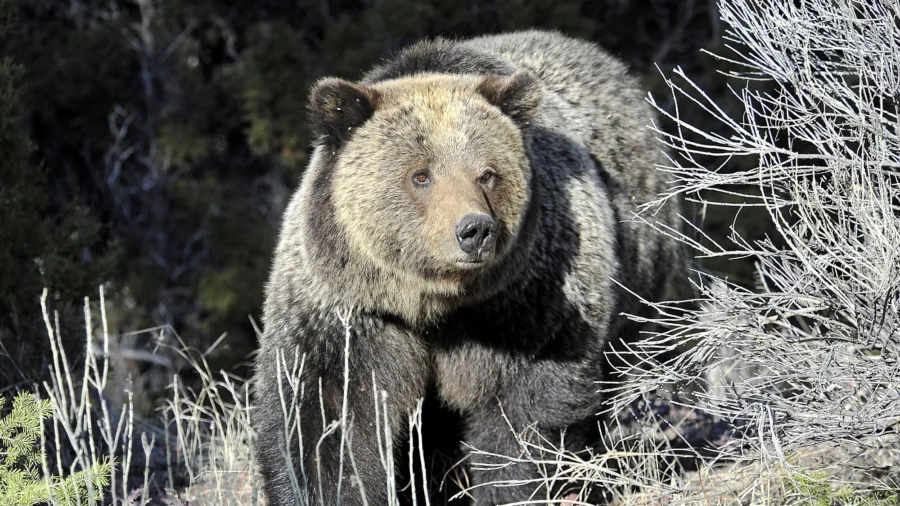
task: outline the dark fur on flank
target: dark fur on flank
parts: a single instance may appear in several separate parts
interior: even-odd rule
[[[403,442],[408,414],[423,395],[433,409],[454,414],[462,441],[487,452],[518,457],[520,450],[506,420],[518,431],[533,425],[549,441],[558,442],[564,429],[567,449],[579,450],[599,444],[596,415],[604,405],[596,383],[608,374],[604,350],[616,339],[634,339],[638,330],[618,313],[642,313],[636,298],[615,287],[614,278],[649,300],[661,300],[671,279],[682,269],[674,242],[648,229],[626,222],[638,204],[653,199],[666,183],[652,167],[663,155],[647,127],[653,114],[624,66],[594,45],[548,32],[529,31],[462,41],[435,40],[415,44],[373,70],[358,84],[329,78],[316,85],[311,101],[314,126],[320,135],[312,160],[286,213],[266,296],[263,333],[256,369],[255,453],[269,505],[314,504],[336,504],[341,429],[319,442],[324,427],[319,402],[319,380],[327,421],[339,420],[343,398],[344,328],[338,315],[351,308],[348,405],[352,423],[348,435],[359,477],[344,458],[341,505],[361,505],[360,482],[370,505],[386,505],[385,476],[377,447],[373,382],[388,393],[387,419],[394,430],[398,457],[408,449]],[[497,252],[476,269],[454,268],[449,230],[455,219],[467,213],[488,213],[497,220]],[[304,454],[295,438],[287,442],[279,393],[276,360],[278,349],[291,361],[297,348],[305,357],[303,376],[305,395],[300,411]],[[529,499],[535,486],[474,488],[476,503],[490,505]],[[539,477],[536,467],[521,464],[488,472],[469,469],[470,484]],[[407,188],[407,171],[433,169],[434,189]],[[474,187],[474,171],[486,163],[498,171],[489,186]],[[676,210],[668,207],[656,217],[677,229]],[[456,438],[429,432],[452,451],[461,448]],[[292,484],[285,459],[287,448],[299,483]]]

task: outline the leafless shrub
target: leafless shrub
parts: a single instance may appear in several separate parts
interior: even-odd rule
[[[47,289],[40,300],[53,357],[50,383],[44,382],[42,395],[46,395],[52,403],[53,414],[41,445],[44,449],[42,466],[45,478],[52,475],[63,476],[80,471],[86,473],[88,498],[64,498],[73,503],[93,504],[102,503],[105,498],[113,503],[134,504],[146,504],[139,497],[148,490],[154,445],[161,431],[159,427],[147,423],[135,414],[130,382],[118,386],[125,389],[120,403],[113,402],[105,395],[111,383],[109,352],[110,334],[106,324],[105,303],[101,289],[101,314],[102,328],[101,343],[95,347],[91,307],[86,297],[84,307],[86,338],[86,350],[96,350],[96,353],[86,352],[83,364],[72,362],[65,352],[58,318],[47,306]],[[90,474],[96,463],[116,460],[111,473],[108,490],[97,490],[92,486]]]
[[[646,367],[614,392],[615,409],[622,409],[638,398],[664,387],[694,392],[694,403],[741,428],[721,452],[730,459],[761,461],[761,474],[774,469],[803,471],[803,455],[832,448],[833,457],[816,464],[837,474],[850,458],[840,450],[848,445],[897,452],[900,427],[900,120],[897,107],[900,90],[900,2],[722,0],[719,5],[733,56],[716,56],[741,69],[729,74],[739,85],[732,91],[745,107],[742,118],[731,118],[680,70],[667,82],[676,105],[673,113],[656,106],[676,127],[655,130],[673,153],[668,166],[660,167],[676,181],[665,195],[647,205],[637,219],[684,242],[700,257],[755,258],[758,278],[756,290],[748,290],[707,273],[697,275],[694,310],[676,304],[647,302],[660,312],[651,320],[665,327],[628,350],[643,358]],[[652,218],[652,210],[679,195],[708,211],[718,204],[715,194],[741,195],[740,208],[763,207],[781,237],[748,242],[732,230],[731,244],[718,244],[689,222],[690,234],[665,228]],[[712,135],[680,118],[678,102],[696,103],[731,134]],[[899,488],[900,458],[871,467],[868,488]],[[732,173],[721,170],[736,157],[754,157],[754,169]],[[765,81],[770,91],[753,90],[754,81]],[[757,187],[751,196],[740,189]]]

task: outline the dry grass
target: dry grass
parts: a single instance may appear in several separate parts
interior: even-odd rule
[[[186,347],[177,334],[171,333],[171,345],[159,338],[157,353],[185,362],[200,379],[197,390],[184,385],[180,374],[172,375],[169,397],[153,419],[145,419],[136,413],[127,375],[124,384],[113,384],[113,359],[103,351],[115,349],[117,336],[106,328],[103,318],[105,299],[100,290],[100,325],[94,329],[90,303],[85,301],[87,355],[83,363],[72,364],[63,352],[50,309],[43,305],[48,334],[56,350],[51,381],[43,389],[55,408],[43,445],[47,452],[44,471],[48,477],[91,468],[92,463],[114,456],[119,464],[107,490],[93,490],[86,503],[201,505],[264,505],[250,450],[254,434],[249,424],[251,406],[247,382],[223,372],[212,374],[202,353]],[[766,460],[746,458],[738,462],[713,454],[702,454],[679,441],[703,439],[693,434],[721,423],[686,409],[679,411],[669,404],[663,416],[649,409],[629,418],[620,415],[618,425],[608,429],[607,451],[587,459],[524,433],[519,435],[522,442],[520,456],[497,456],[512,464],[539,466],[544,477],[528,484],[535,489],[527,504],[555,504],[563,498],[550,495],[551,482],[609,487],[612,504],[787,504],[809,500],[813,490],[821,493],[828,477],[839,476],[844,484],[856,483],[858,490],[871,490],[873,462],[879,462],[883,470],[895,469],[900,451],[900,440],[885,438],[886,453],[866,456],[866,446],[846,447],[825,444],[794,457],[786,467],[766,468]],[[294,355],[280,360],[293,391],[282,392],[288,432],[297,442],[302,426],[296,422],[297,402],[305,388],[299,381],[304,358]],[[385,468],[393,467],[391,431],[384,427],[379,442]],[[850,476],[845,468],[835,468],[834,461],[846,462],[846,457],[856,459],[855,464],[866,471]],[[425,483],[407,484],[390,481],[384,485],[392,492],[392,504],[399,504],[395,493],[404,486],[429,486]],[[421,410],[410,413],[410,431],[421,430]],[[691,461],[700,471],[680,472],[674,462]],[[115,406],[110,400],[112,392],[121,392],[123,401]],[[326,434],[340,429],[341,421],[333,421]],[[515,486],[523,483],[494,483],[487,486]],[[352,462],[352,445],[346,444],[346,455]],[[419,448],[412,446],[398,451],[420,452]],[[464,474],[444,478],[466,481]],[[584,504],[579,498],[569,499],[571,505]],[[868,488],[857,482],[867,477]]]

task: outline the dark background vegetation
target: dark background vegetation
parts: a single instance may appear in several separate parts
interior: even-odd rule
[[[237,0],[26,0],[0,0],[0,273],[0,392],[32,384],[48,374],[47,332],[40,312],[39,295],[47,285],[52,309],[57,310],[71,358],[83,352],[82,297],[97,298],[98,285],[106,286],[110,328],[119,334],[164,324],[178,330],[188,344],[205,350],[225,332],[229,334],[208,356],[213,369],[232,369],[244,362],[257,343],[251,319],[257,317],[282,211],[306,163],[310,143],[305,106],[309,86],[326,74],[356,79],[378,59],[419,38],[438,35],[457,37],[528,28],[549,28],[592,40],[624,59],[661,103],[668,97],[656,64],[667,76],[675,65],[683,67],[708,94],[727,104],[724,78],[715,72],[721,65],[698,49],[722,47],[715,3],[707,0]],[[707,264],[713,270],[731,270],[733,280],[750,283],[749,266]],[[704,225],[714,237],[725,234],[731,218],[716,215]],[[148,347],[153,333],[131,345]],[[757,237],[762,230],[744,229],[745,237]]]

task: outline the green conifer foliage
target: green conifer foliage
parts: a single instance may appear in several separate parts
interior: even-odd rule
[[[46,399],[38,400],[33,393],[23,392],[14,397],[11,411],[4,417],[0,418],[0,504],[7,506],[30,506],[40,503],[69,506],[95,503],[103,496],[103,491],[109,484],[109,478],[114,462],[110,460],[95,463],[89,470],[76,472],[64,477],[43,475],[43,451],[40,447],[40,435],[46,420],[52,417],[53,409],[50,401]],[[6,402],[6,398],[0,396],[0,413]]]

